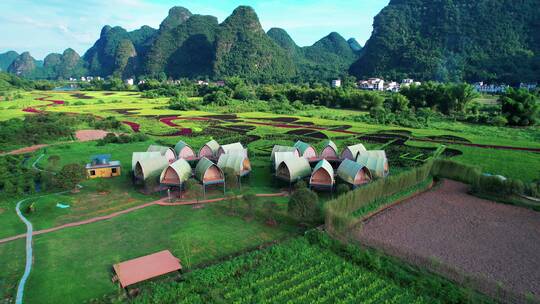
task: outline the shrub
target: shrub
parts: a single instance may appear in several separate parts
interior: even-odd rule
[[[170,99],[168,107],[169,107],[169,109],[175,110],[186,111],[195,108],[195,105],[189,102],[188,97],[184,94],[182,93]]]
[[[318,197],[316,193],[306,188],[302,188],[295,191],[291,196],[288,205],[288,212],[293,216],[300,220],[306,221],[310,222],[315,220],[319,217],[320,213],[318,202]]]
[[[491,124],[496,126],[500,126],[500,127],[504,126],[508,124],[508,120],[503,116],[498,115],[498,116],[493,117],[490,121]]]
[[[297,182],[294,186],[294,190],[296,191],[298,190],[307,188],[307,183],[305,181],[301,180]]]
[[[340,195],[344,194],[350,191],[350,187],[346,184],[339,184],[337,187],[337,194]]]
[[[118,136],[116,134],[112,133],[108,133],[103,139],[99,140],[97,144],[98,146],[102,146],[110,143],[119,144],[123,144],[135,142],[142,142],[148,140],[149,138],[148,136],[142,133],[137,133],[132,135],[122,134]]]
[[[73,189],[79,183],[86,178],[86,174],[85,169],[82,165],[73,163],[75,164],[69,164],[64,166],[54,177],[54,183],[56,187],[63,189]]]
[[[255,203],[257,200],[257,196],[254,194],[247,194],[243,196],[243,200],[245,201],[246,205],[246,216],[251,218],[252,216],[253,218],[254,212]]]
[[[439,159],[434,162],[431,172],[433,176],[442,178],[446,178],[460,181],[469,184],[473,184],[481,175],[481,171],[479,168],[463,164],[450,160],[443,160]]]
[[[211,104],[219,106],[225,106],[229,105],[232,101],[232,100],[228,95],[221,91],[218,91],[213,93],[205,95],[203,99],[203,105],[207,105]]]
[[[519,195],[525,193],[525,187],[524,183],[520,180],[512,179],[504,179],[498,176],[488,176],[482,175],[473,183],[472,187],[472,191],[476,193],[480,193],[489,194],[500,196]]]
[[[226,167],[223,171],[225,179],[225,183],[227,188],[234,188],[238,186],[238,177],[233,169],[227,168]]]

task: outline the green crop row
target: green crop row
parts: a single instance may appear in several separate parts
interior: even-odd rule
[[[359,266],[330,251],[311,244],[304,238],[297,238],[275,246],[238,257],[223,263],[186,274],[183,282],[151,284],[148,288],[143,288],[142,294],[135,299],[135,303],[214,303],[384,303],[432,303],[438,300],[417,294],[413,289],[398,284],[384,276]]]

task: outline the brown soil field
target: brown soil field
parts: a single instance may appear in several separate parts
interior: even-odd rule
[[[102,130],[78,130],[80,131],[76,131],[76,138],[80,141],[89,141],[98,140],[104,138],[109,132]]]
[[[354,233],[357,239],[363,244],[381,249],[390,254],[442,273],[452,279],[463,282],[497,298],[510,302],[526,302],[524,295],[540,298],[540,213],[528,209],[496,203],[469,195],[467,185],[446,179],[439,188],[421,194],[366,220]]]

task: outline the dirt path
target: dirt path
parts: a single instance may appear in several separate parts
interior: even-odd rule
[[[14,155],[30,153],[34,152],[43,148],[52,146],[72,143],[77,142],[83,142],[99,140],[105,137],[109,132],[101,130],[79,130],[75,132],[75,136],[77,139],[77,141],[67,141],[50,144],[39,144],[13,150],[8,152],[0,153],[0,156],[7,155]]]
[[[190,205],[207,204],[219,202],[229,199],[231,197],[222,197],[218,198],[205,200],[195,200],[183,201],[172,203],[167,202],[167,198],[162,199],[126,209],[103,216],[96,217],[89,219],[70,223],[59,226],[41,230],[33,231],[32,235],[34,236],[53,232],[67,228],[80,226],[107,220],[113,218],[145,208],[152,206],[183,206]],[[0,239],[0,244],[9,242],[20,239],[25,238],[27,234],[20,234],[11,237]],[[284,197],[290,195],[286,192],[279,192],[281,193],[256,194],[257,197]],[[235,197],[240,198],[243,196],[241,195]]]
[[[540,213],[528,209],[491,202],[467,194],[468,186],[457,182],[445,180],[440,188],[424,193],[368,219],[360,229],[354,233],[360,242],[406,259],[413,263],[433,268],[458,281],[463,281],[465,277],[471,277],[479,289],[497,298],[501,283],[503,289],[509,291],[504,296],[512,302],[522,302],[521,296],[529,293],[540,298],[540,237]]]

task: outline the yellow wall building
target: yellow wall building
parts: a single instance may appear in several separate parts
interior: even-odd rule
[[[92,161],[86,165],[87,177],[91,179],[98,178],[109,178],[119,176],[121,175],[121,165],[119,161],[110,161],[110,155],[100,155],[92,158]]]

